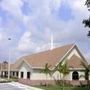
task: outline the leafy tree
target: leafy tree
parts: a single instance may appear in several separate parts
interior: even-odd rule
[[[90,6],[90,0],[86,0],[85,2],[85,6],[86,4],[88,9]]]
[[[86,27],[90,28],[90,15],[88,19],[84,19],[82,23],[86,26],[84,27]],[[90,0],[86,0],[85,4],[87,7],[89,12],[90,10]],[[88,36],[90,36],[90,30],[87,35]]]

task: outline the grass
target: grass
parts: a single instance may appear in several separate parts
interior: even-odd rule
[[[53,85],[55,86],[37,86],[40,88],[46,90],[90,90],[90,87],[64,87],[64,88],[58,85]]]

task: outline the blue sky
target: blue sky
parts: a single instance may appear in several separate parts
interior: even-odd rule
[[[4,60],[8,60],[8,53],[10,48],[11,56],[12,63],[13,62],[18,58],[24,55],[30,54],[42,51],[50,48],[50,37],[51,33],[53,33],[54,39],[54,47],[61,46],[66,44],[70,44],[74,43],[78,45],[78,46],[85,56],[87,58],[89,58],[90,52],[90,38],[86,37],[88,29],[89,30],[88,28],[84,28],[84,26],[82,23],[82,21],[83,19],[88,17],[89,13],[87,10],[88,9],[84,6],[85,0],[1,0],[0,3],[0,52],[0,58],[1,62]],[[11,41],[8,40],[8,38],[11,38]]]

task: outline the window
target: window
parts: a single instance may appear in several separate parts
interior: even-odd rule
[[[13,77],[15,74],[15,72],[13,72]]]
[[[18,77],[18,72],[16,72],[16,76]]]
[[[75,80],[79,80],[79,75],[77,71],[74,71],[72,74],[72,79]]]
[[[23,78],[24,74],[24,72],[21,72],[21,78]]]
[[[30,79],[30,74],[32,73],[28,72],[27,73],[27,78]]]

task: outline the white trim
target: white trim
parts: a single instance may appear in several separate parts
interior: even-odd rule
[[[57,66],[67,55],[75,46],[75,43],[65,54],[59,61],[55,66]],[[54,69],[56,67],[51,68]]]
[[[25,58],[23,58],[23,60],[31,69],[32,67],[31,65],[30,67],[30,63],[29,65]]]
[[[74,70],[72,71],[77,70],[85,70],[85,68],[69,68],[69,70]]]
[[[18,66],[18,72],[19,70],[19,69],[23,62],[28,65],[29,68],[32,68],[26,61],[23,57],[22,59],[22,63],[21,61],[20,64]]]
[[[43,69],[43,67],[33,67],[27,62],[25,58],[22,58],[22,60],[19,65],[18,67],[21,67],[19,66],[23,63],[21,62],[25,62],[29,67],[29,68],[36,69]]]
[[[83,55],[78,47],[78,46],[75,45],[76,49],[85,62],[87,63],[87,62]]]
[[[45,67],[33,67],[26,61],[27,60],[23,58],[23,60],[30,68],[35,69],[43,69]]]

